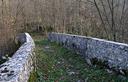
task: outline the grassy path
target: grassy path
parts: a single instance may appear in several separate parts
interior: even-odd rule
[[[80,56],[71,51],[68,50],[57,44],[49,42],[50,41],[45,40],[40,36],[34,36],[33,38],[35,39],[36,47],[37,65],[37,71],[34,71],[31,75],[29,82],[128,82],[128,81],[120,79],[119,76],[111,75],[107,73],[104,69],[101,69],[93,67],[89,67]]]

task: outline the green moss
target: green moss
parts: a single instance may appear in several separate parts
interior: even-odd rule
[[[33,71],[30,76],[29,81],[30,82],[36,82],[37,78],[37,73],[34,71]]]

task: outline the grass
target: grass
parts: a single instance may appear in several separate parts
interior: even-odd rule
[[[128,80],[126,79],[124,79],[119,76],[112,74],[108,74],[106,70],[105,69],[101,69],[97,67],[91,67],[86,64],[84,59],[77,54],[73,52],[62,47],[62,46],[44,39],[40,36],[35,36],[33,37],[35,40],[36,46],[36,50],[37,64],[36,71],[33,71],[30,77],[29,82],[128,82]]]

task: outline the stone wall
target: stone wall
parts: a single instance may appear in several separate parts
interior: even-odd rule
[[[96,38],[89,37],[76,35],[67,34],[57,33],[49,33],[48,38],[51,41],[55,41],[62,44],[65,47],[69,49],[71,49],[75,51],[77,53],[78,53],[84,57],[88,64],[90,64],[98,62],[103,63],[106,67],[122,74],[123,74],[127,73],[128,69],[128,44],[121,43],[110,41],[105,40]]]
[[[21,46],[13,56],[13,57],[8,60],[8,61],[1,65],[0,66],[0,82],[27,82],[29,78],[30,73],[33,69],[33,63],[34,51],[35,45],[33,40],[29,34],[28,33],[22,34],[17,38],[19,38],[19,40],[23,40],[19,42],[23,42],[24,39],[24,42]],[[21,36],[22,35],[22,38]]]

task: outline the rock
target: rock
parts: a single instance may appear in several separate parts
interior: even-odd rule
[[[105,70],[110,74],[114,73],[113,72],[112,70],[108,69]]]
[[[125,74],[122,70],[118,71],[123,75],[125,75]]]
[[[77,82],[87,82],[88,80],[88,76],[86,79],[82,80],[78,80]]]
[[[2,56],[2,59],[6,60],[7,58],[4,56]]]
[[[74,72],[68,72],[69,75],[74,75],[76,73]]]
[[[45,46],[45,49],[49,49],[50,47],[49,46]]]
[[[92,66],[91,60],[90,59],[86,59],[87,64],[91,66]]]

